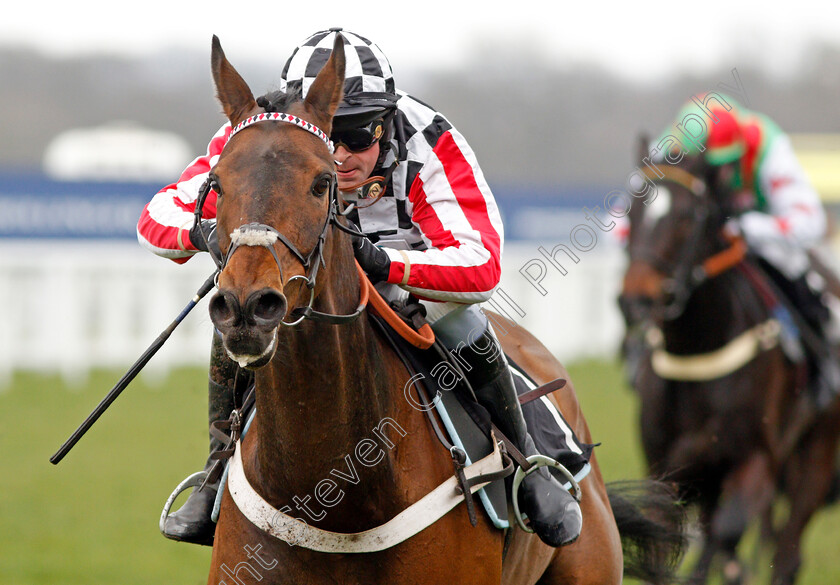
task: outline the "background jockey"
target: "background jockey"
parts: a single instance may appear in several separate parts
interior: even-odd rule
[[[508,366],[490,325],[476,303],[489,299],[499,281],[504,231],[497,205],[470,146],[442,114],[395,88],[391,66],[380,48],[363,37],[344,30],[346,61],[345,94],[333,121],[332,131],[339,188],[346,199],[360,201],[350,217],[367,236],[355,241],[356,258],[386,298],[394,300],[412,293],[423,299],[436,336],[451,348],[466,344],[459,354],[468,363],[468,378],[481,404],[485,406],[500,429],[527,455],[535,454],[534,444],[527,431]],[[198,192],[222,150],[232,127],[227,123],[212,137],[206,154],[191,163],[177,182],[162,189],[145,208],[137,226],[140,244],[157,254],[182,263],[199,251],[218,244],[215,235],[216,194],[211,191],[203,208],[203,223],[193,228],[193,213]],[[521,504],[535,531],[545,543],[558,547],[578,539],[582,521],[580,509],[573,497],[543,468],[523,481]],[[281,91],[304,95],[329,56],[339,28],[315,33],[295,49],[282,71]],[[209,518],[218,485],[193,492],[183,507],[168,518],[164,533],[172,539],[211,544],[215,526]],[[209,420],[227,419],[232,409],[238,367],[225,356],[218,333],[212,345],[209,391]],[[260,97],[257,104],[271,111],[279,92]],[[220,443],[211,438],[211,453]]]
[[[840,372],[832,345],[826,335],[831,314],[820,293],[811,287],[806,277],[811,265],[808,251],[822,243],[826,236],[827,222],[822,203],[797,159],[790,141],[780,127],[765,115],[748,110],[726,94],[711,92],[693,98],[685,105],[657,143],[663,149],[669,138],[679,137],[679,145],[672,141],[670,149],[679,148],[689,154],[703,153],[709,169],[708,182],[719,196],[731,205],[733,217],[726,228],[742,235],[764,270],[815,335],[802,334],[811,364],[818,374],[812,376],[814,395],[819,406],[827,405],[840,387]]]

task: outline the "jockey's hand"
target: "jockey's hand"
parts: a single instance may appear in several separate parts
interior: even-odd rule
[[[217,232],[216,227],[216,222],[209,220],[201,220],[199,224],[193,226],[189,232],[189,238],[194,247],[202,251],[212,251],[216,258],[221,258]]]
[[[385,251],[371,242],[367,237],[361,235],[353,237],[353,245],[355,257],[362,268],[367,274],[373,284],[387,280],[390,270],[390,259]]]
[[[741,237],[742,235],[740,224],[738,218],[732,217],[727,220],[724,224],[723,229],[723,234],[727,237],[732,238]]]

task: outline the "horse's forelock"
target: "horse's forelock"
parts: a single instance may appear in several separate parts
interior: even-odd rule
[[[267,93],[257,99],[257,104],[268,112],[285,112],[291,104],[301,101],[301,97],[299,92],[293,92],[287,93],[280,90],[276,90]]]

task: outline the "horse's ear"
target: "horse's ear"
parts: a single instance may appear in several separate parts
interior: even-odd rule
[[[635,163],[641,167],[644,163],[645,159],[649,156],[649,146],[650,142],[649,135],[645,132],[640,132],[637,136],[636,152]],[[632,202],[628,214],[630,235],[627,241],[632,240],[634,231],[634,225],[640,222],[644,210],[644,206],[641,200]]]
[[[690,173],[705,180],[709,178],[711,170],[712,170],[703,152],[697,152],[686,156],[683,164],[683,168]]]
[[[214,35],[212,39],[211,66],[218,98],[226,115],[233,126],[244,120],[251,111],[258,106],[248,85],[226,58],[218,37]]]
[[[649,153],[648,147],[649,149],[650,140],[649,135],[645,132],[639,132],[637,139],[637,157],[636,162],[641,163],[644,159],[648,157]]]
[[[344,37],[339,33],[336,37],[330,57],[313,82],[304,101],[306,105],[313,109],[319,114],[323,115],[326,121],[324,125],[324,131],[329,133],[331,126],[331,121],[342,99],[345,74],[345,64]]]

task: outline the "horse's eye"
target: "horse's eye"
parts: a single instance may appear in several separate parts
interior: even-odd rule
[[[215,192],[217,196],[217,200],[222,198],[223,193],[217,178],[213,177],[211,180],[210,187],[213,192]]]
[[[314,182],[312,189],[312,193],[316,196],[321,197],[327,194],[329,190],[331,183],[329,177],[320,177]]]

